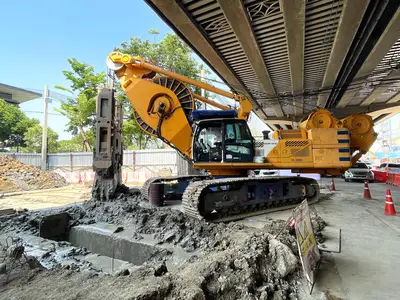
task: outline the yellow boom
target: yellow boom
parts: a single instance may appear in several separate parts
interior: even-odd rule
[[[147,62],[143,58],[114,52],[108,55],[107,63],[108,67],[113,70],[120,81],[121,86],[129,99],[135,111],[135,118],[142,130],[157,136],[177,149],[187,157],[193,160],[193,130],[190,116],[195,109],[195,99],[223,110],[231,110],[231,108],[220,104],[194,93],[188,85],[198,87],[234,100],[239,104],[236,119],[247,120],[253,107],[250,101],[246,96],[225,91],[215,87],[163,69]],[[311,113],[299,126],[298,130],[278,130],[274,132],[274,142],[270,143],[261,150],[262,162],[228,162],[224,160],[216,162],[212,160],[204,162],[195,161],[194,167],[208,170],[215,175],[242,175],[249,169],[291,169],[303,172],[313,172],[337,174],[347,169],[365,153],[369,150],[376,138],[371,117],[365,114],[356,114],[340,120],[336,118],[328,111],[324,109],[318,109]],[[160,73],[165,76],[155,76]]]

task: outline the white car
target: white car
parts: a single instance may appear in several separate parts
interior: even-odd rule
[[[374,175],[372,171],[367,165],[366,163],[362,162],[358,162],[354,164],[344,173],[344,178],[346,182],[348,182],[352,180],[360,180],[372,182],[374,181]]]
[[[255,177],[272,176],[279,176],[279,170],[275,170],[271,169],[272,170],[266,169],[261,169],[259,170],[254,170],[252,175]]]
[[[316,173],[302,173],[300,174],[296,173],[292,173],[291,170],[287,169],[275,170],[277,169],[257,169],[259,170],[249,171],[249,176],[252,177],[260,177],[281,176],[289,176],[287,177],[294,176],[299,176],[307,178],[311,178],[317,180],[317,181],[321,179],[321,175]]]
[[[379,171],[387,172],[400,173],[400,164],[392,163],[383,163],[385,164],[381,164],[379,168]]]

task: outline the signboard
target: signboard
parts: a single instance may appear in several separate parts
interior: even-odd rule
[[[307,200],[304,200],[293,212],[293,217],[295,221],[295,226],[297,242],[299,250],[300,257],[307,280],[312,284],[314,283],[314,272],[317,266],[320,256],[312,226],[309,211]]]

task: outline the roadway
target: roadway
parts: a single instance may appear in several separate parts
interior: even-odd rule
[[[399,299],[400,289],[398,282],[398,263],[400,259],[400,216],[384,216],[385,195],[386,189],[390,188],[395,206],[400,214],[400,188],[380,183],[373,183],[369,184],[373,200],[363,200],[364,186],[363,182],[346,182],[342,179],[336,178],[335,183],[337,190],[314,206],[318,213],[328,224],[323,233],[326,238],[326,244],[329,250],[338,250],[338,231],[342,228],[342,245],[341,254],[324,252],[314,291],[314,297],[303,299],[312,299],[322,292],[327,293],[327,298],[317,298],[321,299],[385,300]],[[238,222],[251,226],[262,228],[266,218],[282,219],[286,220],[292,211],[282,211],[250,218],[252,220],[243,220]],[[322,185],[330,185],[331,178],[323,178],[321,181]],[[305,290],[302,295],[307,295]]]
[[[380,183],[373,183],[369,185],[373,200],[363,200],[363,183],[355,182],[345,183],[343,179],[337,179],[336,184],[337,190],[330,199],[316,206],[318,213],[330,224],[342,228],[342,254],[332,254],[341,282],[341,287],[348,299],[377,299],[381,300],[388,299],[398,299],[400,292],[400,287],[398,283],[398,270],[396,266],[400,260],[400,221],[399,216],[384,216],[385,195],[387,187],[391,189],[394,205],[400,211],[400,189],[395,187]]]

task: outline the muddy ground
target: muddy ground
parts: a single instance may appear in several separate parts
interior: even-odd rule
[[[9,283],[0,287],[0,299],[68,299],[275,299],[304,299],[301,292],[302,271],[297,254],[297,248],[294,233],[284,229],[276,240],[274,235],[280,231],[286,222],[270,220],[262,230],[231,223],[211,223],[186,217],[182,212],[165,208],[154,208],[143,202],[139,190],[132,190],[127,194],[120,193],[113,201],[90,201],[62,209],[71,215],[70,226],[100,222],[105,222],[125,226],[134,225],[137,229],[134,237],[141,240],[141,234],[152,234],[159,242],[177,245],[189,252],[196,250],[200,253],[192,257],[178,268],[170,271],[163,262],[166,257],[160,256],[158,260],[149,261],[131,273],[127,272],[120,276],[111,276],[89,268],[73,268],[68,270],[60,264],[50,270],[40,269],[29,270],[26,266],[23,272]],[[21,234],[25,232],[37,234],[40,221],[45,212],[28,212],[20,212],[17,216],[1,217],[0,231]],[[324,225],[324,221],[314,215],[314,226],[320,230]]]

